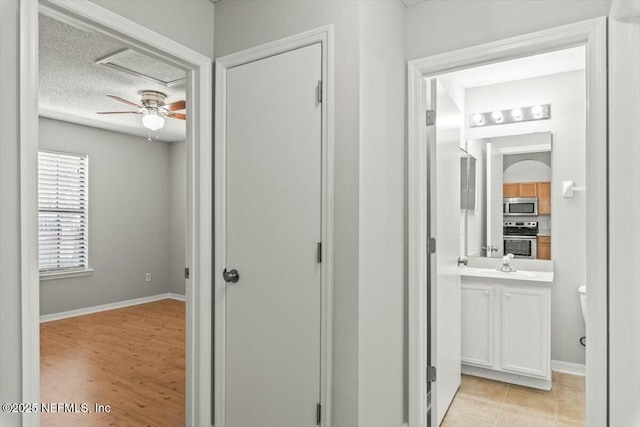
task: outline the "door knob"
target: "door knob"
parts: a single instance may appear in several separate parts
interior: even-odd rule
[[[223,277],[226,282],[228,282],[235,283],[239,281],[239,274],[237,270],[235,269],[228,271],[225,269],[223,272]]]
[[[468,258],[465,256],[460,256],[457,261],[458,266],[463,265],[467,266],[468,264]]]

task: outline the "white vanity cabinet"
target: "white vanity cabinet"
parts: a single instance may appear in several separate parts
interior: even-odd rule
[[[546,390],[551,389],[550,324],[550,316],[551,296],[550,283],[529,284],[525,281],[468,279],[463,276],[461,285],[462,331],[462,372],[469,374]]]

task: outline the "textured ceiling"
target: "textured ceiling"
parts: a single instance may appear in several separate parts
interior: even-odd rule
[[[167,94],[166,103],[186,99],[184,85],[180,84],[169,88],[163,85],[101,65],[95,64],[96,60],[124,48],[124,46],[104,36],[71,26],[41,14],[39,18],[39,111],[41,116],[139,136],[147,138],[150,132],[142,126],[141,115],[97,115],[97,111],[131,111],[135,108],[106,97],[107,93],[140,104],[140,90],[155,90]],[[155,59],[137,53],[114,62],[130,66],[136,65],[154,76],[165,76],[171,79],[185,76],[185,72]],[[167,118],[163,129],[151,132],[151,138],[169,142],[184,140],[186,136],[186,121]]]

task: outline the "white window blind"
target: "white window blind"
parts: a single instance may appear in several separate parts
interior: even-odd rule
[[[45,151],[39,151],[39,269],[41,273],[83,270],[88,268],[88,159],[86,155]]]

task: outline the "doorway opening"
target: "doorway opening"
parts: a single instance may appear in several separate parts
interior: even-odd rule
[[[112,39],[86,29],[75,27],[41,13],[39,17],[39,150],[38,179],[40,306],[40,374],[41,422],[46,425],[96,425],[123,424],[185,425],[185,333],[186,157],[186,71],[130,49]],[[65,411],[48,405],[61,397],[90,406],[92,414]],[[105,67],[104,57],[124,65]],[[138,398],[126,397],[133,391]]]
[[[435,255],[436,281],[439,311],[438,350],[438,422],[444,425],[456,425],[486,417],[485,422],[514,425],[548,421],[585,424],[585,349],[580,342],[585,330],[578,289],[586,283],[586,199],[582,193],[570,198],[562,195],[563,179],[585,184],[585,118],[586,114],[584,46],[572,48],[464,70],[437,76],[436,167],[437,240],[443,242]],[[473,408],[479,403],[485,407],[480,415]],[[463,265],[451,263],[457,253]],[[457,207],[460,217],[447,215]],[[499,122],[490,125],[495,115]]]
[[[428,110],[427,125],[410,119],[410,148],[419,159],[410,164],[410,241],[415,233],[429,240],[430,256],[425,249],[410,245],[410,425],[457,425],[466,421],[513,424],[532,422],[606,423],[606,393],[606,338],[606,245],[599,253],[591,247],[606,236],[606,111],[603,19],[582,23],[413,62],[410,66],[410,111]],[[437,381],[420,381],[435,368]],[[590,292],[588,305],[582,296],[583,284]],[[427,140],[424,151],[412,144]],[[591,345],[583,348],[585,329]],[[425,262],[413,258],[423,250]],[[424,177],[426,185],[411,181]],[[422,330],[427,336],[423,342],[418,335]]]
[[[199,259],[211,259],[211,183],[212,168],[211,119],[211,63],[210,59],[93,4],[76,3],[60,4],[44,1],[21,3],[21,166],[22,240],[23,394],[26,401],[47,403],[61,386],[79,382],[88,394],[79,395],[70,388],[65,390],[65,400],[77,402],[80,413],[84,407],[107,423],[122,402],[159,378],[150,371],[158,365],[148,357],[153,353],[160,359],[167,348],[166,361],[177,365],[158,376],[168,380],[167,393],[178,392],[169,400],[179,419],[161,421],[187,425],[211,424],[211,290],[201,285],[211,279],[210,264]],[[57,87],[46,79],[65,69],[61,60],[84,38],[92,40],[88,48],[105,49],[104,56],[93,58],[96,51],[89,51],[95,76],[83,75],[84,83],[76,73],[74,91],[62,90],[70,76]],[[85,329],[92,321],[98,326],[83,335],[103,346],[101,350],[87,349],[52,326],[59,322],[79,322]],[[40,314],[45,322],[43,332],[52,332],[42,346],[43,364],[58,356],[57,368],[65,364],[77,373],[73,381],[65,381],[66,374],[44,372],[40,383]],[[91,78],[108,71],[118,74],[119,88],[91,83]],[[111,402],[99,401],[102,379],[121,391]],[[130,120],[95,122],[101,111],[116,112]],[[143,392],[139,408],[161,404],[162,400]],[[158,423],[139,410],[128,424]],[[123,70],[140,65],[145,69],[127,73],[101,63],[107,56]],[[92,353],[123,361],[117,369],[96,357],[82,357]],[[24,415],[24,423],[36,425],[40,422],[39,412]],[[137,93],[127,93],[136,79],[144,80]],[[39,46],[50,50],[38,68]],[[120,339],[116,339],[119,323],[129,327]],[[74,34],[81,37],[71,47],[65,37]],[[67,64],[70,70],[84,66],[78,62]],[[46,40],[38,41],[40,23]],[[173,77],[177,72],[182,88],[178,89]],[[93,96],[104,104],[85,103]],[[119,413],[135,413],[122,405]],[[147,370],[149,382],[138,376]],[[95,425],[98,420],[85,417],[88,424]],[[63,407],[48,412],[70,412]],[[50,36],[61,37],[58,46]],[[173,182],[174,199],[168,189]],[[160,88],[162,79],[171,84]],[[155,330],[143,331],[141,325]]]

